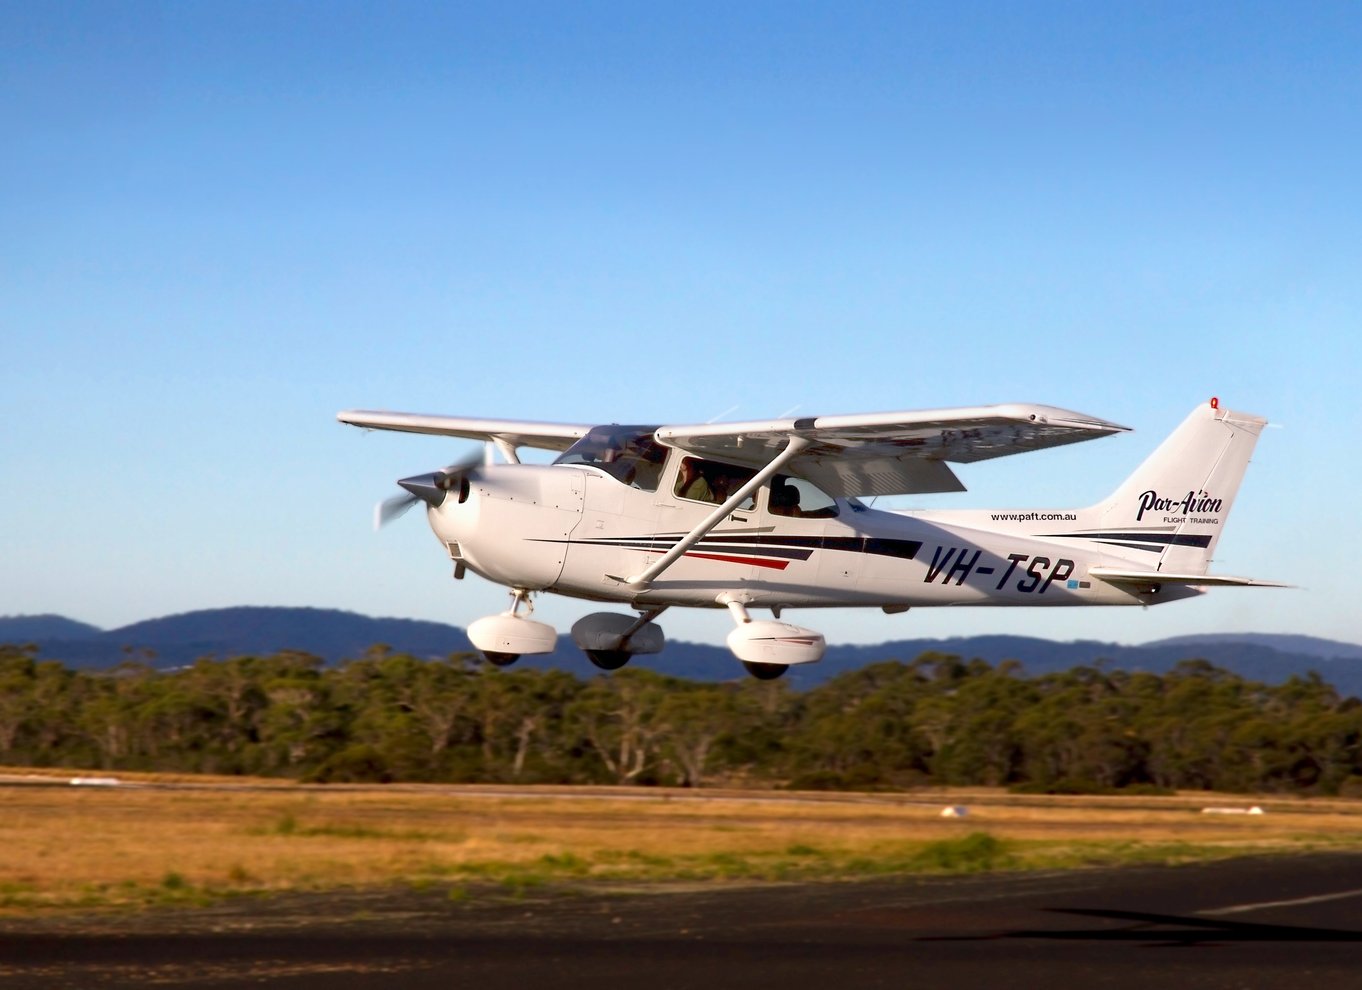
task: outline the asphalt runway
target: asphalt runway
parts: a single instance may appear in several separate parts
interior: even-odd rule
[[[73,917],[0,922],[0,986],[7,988],[183,987],[376,988],[480,988],[644,986],[651,988],[775,987],[787,990],[928,985],[950,988],[1241,988],[1362,987],[1362,855],[1357,854],[1242,859],[1210,865],[916,880],[539,894],[516,900],[479,895],[453,902],[444,890],[290,896],[177,913],[148,913],[126,918]]]

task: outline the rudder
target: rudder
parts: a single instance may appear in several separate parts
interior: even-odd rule
[[[1106,501],[1095,508],[1103,530],[1129,535],[1126,547],[1151,554],[1159,552],[1157,571],[1205,574],[1258,438],[1267,421],[1259,416],[1220,409],[1216,399],[1198,406]]]

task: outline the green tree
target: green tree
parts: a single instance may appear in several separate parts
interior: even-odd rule
[[[643,782],[655,769],[664,728],[658,716],[660,707],[669,687],[669,679],[645,669],[629,668],[610,675],[594,678],[569,706],[567,716],[589,745],[591,751],[601,762],[609,779],[618,784]]]

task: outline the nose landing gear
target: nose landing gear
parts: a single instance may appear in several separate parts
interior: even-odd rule
[[[552,653],[556,645],[557,633],[550,625],[527,618],[534,610],[527,589],[513,589],[512,594],[512,606],[508,611],[479,619],[468,626],[467,634],[474,647],[482,653],[489,663],[501,667],[509,666],[526,654],[532,655]],[[522,607],[527,611],[525,615],[519,614]]]

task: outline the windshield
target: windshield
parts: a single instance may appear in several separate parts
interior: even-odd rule
[[[620,481],[646,491],[655,491],[658,486],[667,449],[654,439],[655,426],[604,426],[594,428],[552,463],[562,465],[578,465],[596,467]]]

